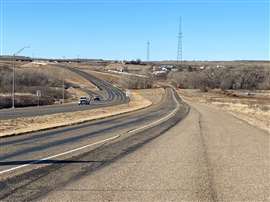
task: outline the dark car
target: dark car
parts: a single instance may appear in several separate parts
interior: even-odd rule
[[[96,96],[92,99],[95,101],[101,101],[101,98],[98,96]]]

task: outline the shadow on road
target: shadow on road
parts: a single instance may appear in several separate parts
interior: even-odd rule
[[[14,165],[18,165],[33,164],[68,164],[85,163],[103,163],[103,161],[83,161],[67,160],[26,160],[24,161],[10,161],[0,162],[0,166]]]

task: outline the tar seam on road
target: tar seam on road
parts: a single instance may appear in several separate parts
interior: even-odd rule
[[[208,157],[207,147],[205,141],[204,134],[203,136],[202,121],[202,115],[197,109],[193,109],[199,114],[198,121],[199,129],[199,133],[202,143],[204,156],[205,158],[207,168],[207,172],[209,184],[209,188],[212,200],[214,201],[218,201],[217,198],[217,193],[215,189],[214,190],[213,180],[213,176],[211,174],[212,172],[210,166],[210,161]]]

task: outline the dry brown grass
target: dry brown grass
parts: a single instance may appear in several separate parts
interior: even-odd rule
[[[132,91],[131,100],[129,104],[124,104],[116,106],[107,107],[89,110],[77,112],[63,113],[35,117],[25,118],[20,118],[9,120],[0,120],[0,136],[5,136],[21,134],[36,131],[63,126],[71,125],[102,118],[120,114],[148,107],[153,103],[144,97],[151,96],[151,93],[149,92]],[[164,91],[160,89],[156,89],[153,95],[162,97]]]
[[[87,80],[73,72],[66,69],[61,68],[56,66],[52,64],[42,65],[37,65],[32,63],[28,63],[28,64],[23,65],[19,68],[21,69],[24,70],[29,70],[34,71],[41,72],[49,76],[50,77],[55,77],[61,80],[64,78],[66,82],[72,83],[80,86],[81,87],[87,88],[92,90],[96,90],[96,86]]]
[[[70,100],[71,101],[77,102],[78,100],[78,98],[85,96],[89,96],[86,92],[78,88],[75,88],[71,87],[67,89],[67,92],[71,95]]]
[[[145,72],[150,70],[152,66],[150,65],[139,65],[129,64],[113,63],[114,64],[110,64],[105,67],[105,70],[114,70],[118,71],[122,69],[124,69],[129,72],[136,73],[140,73],[145,71]]]
[[[256,92],[253,96],[249,98],[245,96],[241,96],[243,92],[236,91],[232,91],[235,96],[229,95],[224,94],[219,91],[212,91],[205,93],[203,93],[198,90],[179,90],[179,94],[187,100],[194,102],[199,102],[212,105],[220,108],[249,123],[270,133],[270,91],[260,91]]]
[[[154,88],[152,89],[147,89],[133,90],[133,92],[137,92],[142,95],[145,99],[150,100],[154,105],[160,103],[162,100],[163,96],[165,93],[165,92],[164,88]]]
[[[0,65],[3,66],[1,65],[5,65],[9,66],[13,64],[13,61],[12,60],[8,61],[10,60],[0,60]],[[16,68],[17,66],[21,66],[26,64],[29,62],[25,62],[15,61]]]
[[[36,98],[32,102],[32,97],[34,97],[37,89],[42,91],[41,105],[45,105],[52,104],[59,101],[62,97],[62,80],[64,79],[67,88],[65,92],[66,92],[66,102],[77,101],[80,96],[85,96],[86,94],[82,89],[86,89],[94,91],[98,90],[97,87],[87,80],[73,72],[67,69],[62,68],[57,66],[53,63],[39,62],[41,63],[33,62],[16,62],[16,71],[17,75],[23,75],[17,77],[16,95],[17,101],[16,99],[17,106],[32,106],[36,104]],[[0,66],[3,72],[1,79],[7,79],[1,82],[2,85],[1,92],[3,92],[2,98],[0,103],[2,107],[9,107],[11,98],[6,98],[6,95],[10,95],[11,85],[10,87],[12,73],[12,69],[13,61],[0,61]],[[17,94],[22,92],[25,93],[29,93],[27,98]]]
[[[95,71],[88,69],[81,69],[84,71],[89,73],[98,78],[109,82],[113,84],[119,84],[119,81],[121,77],[120,75],[113,74],[101,72]]]
[[[66,97],[66,102],[72,102],[77,101],[79,97],[88,95],[82,89],[86,89],[94,91],[98,90],[97,87],[87,80],[81,76],[67,69],[64,69],[55,65],[52,63],[36,64],[38,63],[28,63],[17,67],[19,71],[27,72],[28,71],[34,72],[41,73],[45,75],[49,78],[56,78],[56,79],[61,81],[64,79],[66,84],[68,83],[70,87],[65,91],[70,95]]]

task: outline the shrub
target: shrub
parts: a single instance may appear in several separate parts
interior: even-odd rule
[[[132,89],[143,89],[152,88],[153,86],[153,79],[149,78],[140,77],[136,76],[124,75],[121,77],[120,84],[123,88]]]
[[[174,81],[178,87],[182,88],[201,89],[204,91],[209,88],[209,89],[220,88],[224,90],[233,89],[241,89],[254,90],[256,89],[261,90],[265,90],[270,89],[270,70],[265,69],[241,68],[232,69],[228,68],[212,68],[206,70],[200,71],[196,70],[191,72],[189,71],[175,72],[169,74],[168,78]]]
[[[41,91],[40,105],[46,105],[51,104],[58,100],[62,98],[62,81],[61,81],[55,77],[51,77],[39,71],[25,70],[17,69],[16,73],[15,88],[16,93],[29,93],[33,95],[16,95],[15,98],[16,98],[15,103],[17,107],[33,106],[37,104],[37,99],[35,95],[37,90]],[[12,90],[12,70],[7,66],[0,66],[0,93],[6,94],[10,94]],[[10,96],[1,96],[0,103],[0,108],[6,107],[10,107],[12,102]],[[69,94],[66,93],[65,97],[68,98]],[[70,84],[66,83],[67,88]]]

